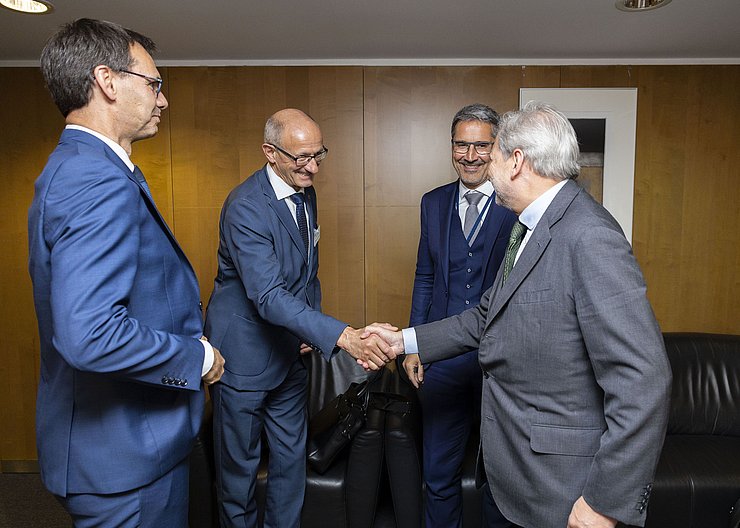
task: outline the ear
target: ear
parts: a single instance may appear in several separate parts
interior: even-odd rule
[[[271,145],[267,143],[262,143],[262,149],[264,154],[268,161],[272,164],[276,163],[275,159],[276,153],[275,148]]]
[[[511,178],[513,179],[517,177],[521,172],[523,168],[524,164],[524,155],[521,149],[514,149],[510,157],[510,162],[512,163],[511,170]]]
[[[106,98],[111,101],[117,100],[117,86],[118,78],[115,74],[115,72],[105,65],[97,65],[93,71],[93,75],[94,83]]]

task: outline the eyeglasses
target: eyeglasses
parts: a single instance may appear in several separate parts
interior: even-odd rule
[[[155,94],[155,97],[159,95],[161,91],[163,83],[163,79],[155,77],[148,76],[143,74],[131,71],[125,70],[120,70],[120,72],[136,76],[143,78],[148,81],[148,85],[152,90]]]
[[[491,154],[493,147],[493,142],[476,142],[456,141],[452,140],[452,147],[455,152],[459,154],[465,154],[469,151],[469,147],[473,146],[475,150],[478,155],[487,155]]]
[[[286,156],[293,160],[298,167],[302,167],[308,164],[313,159],[316,163],[318,165],[325,159],[328,153],[328,149],[323,145],[321,150],[315,154],[311,155],[303,155],[295,156],[291,154],[283,149],[273,144],[268,144]]]

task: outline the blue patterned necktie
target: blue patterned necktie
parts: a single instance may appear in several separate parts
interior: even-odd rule
[[[527,230],[526,226],[518,220],[517,220],[512,229],[509,240],[504,259],[503,283],[505,282],[513,267],[519,247],[520,247]]]
[[[296,207],[296,217],[299,230],[306,252],[308,252],[309,244],[308,228],[306,218],[304,201],[305,199],[303,193],[296,193],[290,196]]]

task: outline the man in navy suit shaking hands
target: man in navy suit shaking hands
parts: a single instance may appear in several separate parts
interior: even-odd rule
[[[35,186],[35,194],[29,213],[29,266],[40,333],[40,374],[36,417],[37,439],[42,481],[71,515],[76,527],[187,526],[188,456],[201,423],[204,395],[201,380],[209,384],[218,380],[223,372],[223,357],[202,338],[202,320],[196,275],[154,204],[142,172],[129,159],[132,143],[155,135],[167,100],[161,92],[162,80],[151,56],[155,44],[147,37],[108,22],[80,19],[61,28],[46,44],[40,61],[46,84],[67,125]]]
[[[257,512],[254,494],[262,433],[266,436],[270,450],[264,526],[286,528],[299,526],[306,479],[305,463],[307,372],[299,354],[315,350],[328,360],[341,348],[374,371],[396,356],[378,336],[362,341],[361,332],[321,312],[321,293],[318,275],[318,245],[320,234],[313,181],[327,152],[318,123],[298,109],[284,109],[271,116],[266,122],[262,149],[268,163],[231,192],[221,211],[218,271],[206,318],[206,335],[224,354],[228,362],[222,381],[213,387],[216,476],[221,526],[256,526]]]

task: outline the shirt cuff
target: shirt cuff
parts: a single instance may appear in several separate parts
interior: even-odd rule
[[[418,354],[418,347],[415,330],[412,326],[412,328],[408,328],[402,329],[402,335],[404,343],[404,353],[408,355],[409,354]]]
[[[212,346],[206,341],[201,339],[200,341],[204,348],[204,358],[202,370],[202,377],[208,373],[212,367],[214,362],[214,354]]]

